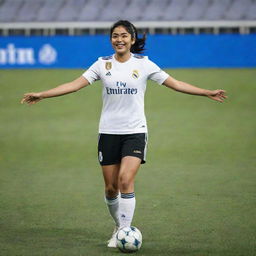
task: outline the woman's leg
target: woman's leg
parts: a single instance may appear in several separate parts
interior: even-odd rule
[[[119,201],[120,223],[120,227],[129,226],[131,226],[131,224],[133,217],[135,209],[136,199],[135,201],[134,186],[134,182],[136,174],[139,168],[141,163],[141,159],[131,156],[127,156],[122,158],[119,174],[119,188],[121,193],[121,197]]]
[[[105,184],[105,193],[107,197],[114,197],[119,194],[118,179],[120,167],[120,164],[115,164],[113,165],[106,165],[102,166],[102,170]]]
[[[115,227],[112,236],[108,242],[108,247],[115,248],[116,246],[116,233],[120,225],[119,216],[119,196],[118,177],[120,168],[120,164],[116,164],[114,165],[106,165],[102,166],[102,170],[105,183],[105,201],[109,210],[109,212],[113,219],[115,223]]]
[[[119,200],[118,193],[119,195],[118,179],[120,164],[117,164],[113,165],[106,165],[102,166],[102,170],[105,183],[105,200],[107,204],[110,214],[114,220],[115,224],[119,227],[120,223],[119,222]]]

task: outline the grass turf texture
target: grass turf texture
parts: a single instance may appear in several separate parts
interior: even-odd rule
[[[211,70],[198,69],[194,70],[168,70],[175,78],[206,88],[213,89],[222,88],[228,90],[229,98],[223,105],[205,98],[176,93],[149,81],[146,97],[146,112],[149,128],[148,162],[139,171],[136,182],[137,207],[133,224],[142,231],[144,242],[138,255],[186,255],[200,256],[213,255],[220,256],[255,255],[256,227],[256,184],[255,159],[256,146],[255,129],[256,125],[255,112],[256,107],[255,94],[256,69],[235,69]],[[82,74],[82,70],[0,70],[0,135],[0,181],[0,229],[0,255],[49,256],[119,255],[118,250],[106,248],[106,240],[110,237],[113,225],[103,201],[103,181],[98,163],[96,150],[98,121],[101,108],[101,87],[98,83],[73,94],[58,98],[49,99],[33,106],[19,105],[20,99],[24,92],[45,90],[72,79]]]

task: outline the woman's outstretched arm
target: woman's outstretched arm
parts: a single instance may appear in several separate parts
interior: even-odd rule
[[[197,87],[192,85],[185,82],[180,81],[173,78],[174,77],[169,76],[163,83],[166,87],[170,88],[176,91],[188,94],[204,96],[206,96],[216,101],[223,102],[227,97],[225,94],[226,92],[227,91],[219,89],[215,90],[208,90],[200,88]]]
[[[28,105],[34,104],[38,102],[43,99],[48,98],[55,97],[71,93],[75,92],[88,85],[89,85],[89,82],[82,76],[70,82],[60,85],[55,88],[49,90],[36,93],[33,92],[24,94],[24,95],[21,101],[22,105],[24,103],[30,104]]]

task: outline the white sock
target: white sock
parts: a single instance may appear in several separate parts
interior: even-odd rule
[[[132,226],[131,225],[135,209],[136,201],[134,192],[130,193],[121,193],[121,197],[119,203],[120,221],[120,227]]]
[[[117,227],[121,226],[120,225],[119,216],[119,195],[117,195],[117,196],[113,198],[109,198],[105,196],[105,201],[108,207],[110,215],[111,215]]]

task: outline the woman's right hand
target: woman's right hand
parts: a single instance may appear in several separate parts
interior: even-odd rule
[[[30,105],[34,104],[38,102],[44,98],[41,95],[41,93],[35,93],[31,92],[33,93],[28,93],[24,94],[24,95],[21,101],[21,104],[26,103]]]

